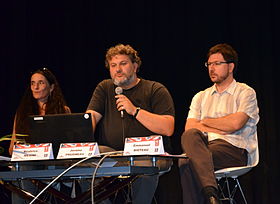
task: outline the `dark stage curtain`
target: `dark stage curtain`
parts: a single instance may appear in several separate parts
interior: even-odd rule
[[[207,50],[215,44],[225,42],[230,44],[238,51],[240,60],[235,77],[237,81],[246,83],[255,89],[257,93],[261,119],[258,125],[258,131],[260,155],[259,165],[241,179],[249,203],[259,204],[264,203],[277,203],[279,175],[279,126],[277,100],[279,91],[278,74],[280,65],[279,38],[279,4],[277,0],[257,1],[244,1],[240,0],[230,1],[221,0],[213,1],[176,0],[108,1],[85,0],[75,1],[45,1],[23,0],[19,1],[3,1],[0,6],[1,28],[0,36],[1,40],[0,79],[1,88],[0,99],[0,137],[11,133],[14,114],[29,79],[29,72],[42,67],[48,67],[56,74],[67,101],[73,112],[84,112],[89,102],[92,92],[99,81],[110,76],[104,65],[104,56],[107,49],[118,43],[129,44],[139,51],[143,64],[139,73],[141,77],[161,82],[169,89],[173,97],[176,109],[176,128],[172,141],[175,155],[181,153],[180,140],[191,99],[196,92],[211,86],[207,71],[203,66]],[[178,171],[175,165],[171,173],[166,175],[162,180],[157,195],[164,195],[163,203],[180,203],[181,192]],[[2,155],[7,155],[7,143],[1,141],[0,146],[4,148]]]

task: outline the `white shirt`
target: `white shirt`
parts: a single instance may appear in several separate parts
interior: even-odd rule
[[[250,117],[246,124],[239,130],[234,132],[230,134],[222,135],[216,133],[208,132],[208,140],[223,139],[235,146],[241,148],[246,149],[250,153],[254,152],[258,144],[257,137],[257,128],[256,126],[259,120],[259,111],[257,103],[256,94],[254,89],[243,83],[239,83],[234,80],[233,81],[226,90],[221,93],[217,92],[215,85],[197,93],[193,98],[190,107],[188,118],[194,118],[198,120],[201,120],[205,118],[216,118],[220,117],[225,116],[232,113],[241,112],[246,113]]]

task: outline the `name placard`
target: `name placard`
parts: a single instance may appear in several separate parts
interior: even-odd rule
[[[96,155],[97,157],[100,153],[99,152],[98,144],[96,143],[62,143],[60,146],[60,148],[58,154],[57,159],[79,158],[83,158],[92,156]]]
[[[44,143],[40,144],[15,144],[14,147],[12,155],[11,161],[17,161],[36,160],[44,160],[53,159],[53,155],[52,144],[50,143]]]
[[[164,154],[164,149],[162,136],[156,135],[154,136],[144,137],[140,137],[126,138],[125,142],[124,151],[124,155],[157,155]]]

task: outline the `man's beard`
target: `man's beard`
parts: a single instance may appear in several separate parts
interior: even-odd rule
[[[134,75],[130,75],[130,76],[124,78],[126,79],[120,80],[122,81],[115,79],[117,78],[113,79],[113,83],[117,86],[121,86],[121,87],[130,85],[135,79]]]
[[[219,84],[226,80],[229,76],[229,73],[225,74],[224,76],[220,76],[216,75],[216,79],[212,80],[214,79],[211,79],[213,83]]]

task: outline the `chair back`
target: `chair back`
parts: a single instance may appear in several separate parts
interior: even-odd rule
[[[259,154],[258,139],[256,134],[255,139],[256,143],[256,147],[254,151],[248,154],[248,159],[247,166],[253,167],[257,166],[257,165],[259,162]]]
[[[254,167],[257,166],[257,165],[259,161],[259,153],[258,142],[255,144],[257,144],[255,150],[252,152],[248,154],[248,161],[246,166],[231,167],[217,170],[215,173],[216,178],[220,179],[220,178],[224,177],[228,177],[237,178],[237,177],[247,173],[248,172]],[[257,139],[256,137],[256,141],[258,141]]]
[[[235,195],[237,189],[239,189],[245,204],[247,204],[247,201],[244,194],[241,186],[238,180],[238,177],[245,174],[258,164],[259,160],[259,152],[257,136],[256,134],[255,139],[256,143],[256,147],[254,151],[249,153],[248,155],[248,159],[247,166],[235,167],[226,168],[215,171],[215,175],[218,181],[218,186],[221,196],[220,200],[228,201],[232,204],[236,203],[234,199],[234,195]],[[228,177],[234,179],[235,183],[234,187],[230,189]],[[224,178],[226,179],[223,181],[219,179]],[[228,191],[226,193],[226,195],[224,191]],[[219,183],[220,181],[222,184]],[[227,188],[224,187],[226,186]]]
[[[259,162],[259,151],[258,144],[254,152],[250,153],[248,156],[248,162],[247,166],[256,167]]]

